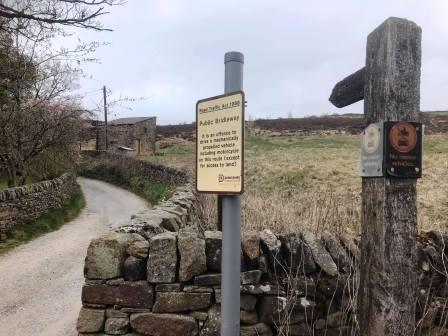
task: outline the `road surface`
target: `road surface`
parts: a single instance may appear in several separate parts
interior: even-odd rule
[[[95,238],[108,231],[110,227],[115,227],[128,222],[132,214],[147,208],[147,202],[124,190],[103,182],[80,178],[79,182],[85,195],[86,207],[77,219],[65,225],[59,230],[45,235],[15,249],[0,258],[0,335],[17,336],[73,336],[77,335],[75,328],[77,316],[81,305],[80,298],[83,281],[83,266],[87,248],[91,239]]]

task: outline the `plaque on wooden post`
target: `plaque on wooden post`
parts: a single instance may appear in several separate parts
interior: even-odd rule
[[[385,122],[385,128],[386,142],[384,157],[384,169],[388,176],[400,178],[420,178],[422,174],[422,147],[423,127],[421,123],[413,122],[401,122]]]
[[[363,177],[384,177],[382,176],[401,178],[420,178],[422,174],[422,148],[423,124],[415,122],[393,121],[372,123],[362,132],[361,139],[361,170],[360,175]]]
[[[380,122],[371,124],[362,132],[361,139],[361,170],[360,175],[363,177],[379,177],[383,176],[383,154],[384,140],[383,123]]]

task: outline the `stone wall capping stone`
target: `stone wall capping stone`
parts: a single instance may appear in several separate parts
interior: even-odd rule
[[[280,239],[282,246],[281,250],[282,252],[282,259],[287,268],[291,270],[294,274],[308,274],[312,273],[316,271],[316,263],[313,257],[312,252],[309,246],[295,233],[280,235]]]
[[[338,274],[338,270],[337,266],[328,252],[325,248],[320,239],[313,233],[306,231],[302,233],[302,237],[305,242],[311,250],[315,261],[324,272],[331,276],[335,276]]]
[[[207,272],[206,260],[205,247],[205,240],[196,235],[189,232],[184,231],[179,233],[178,240],[178,249],[180,258],[179,273],[179,280],[184,282],[188,281],[195,276]]]
[[[147,263],[147,281],[153,283],[172,283],[176,281],[177,275],[177,266],[178,262],[177,247],[177,233],[166,232],[153,236],[149,242],[149,251]]]
[[[88,247],[87,254],[85,261],[84,272],[85,277],[89,279],[111,279],[123,276],[123,265],[125,258],[125,252],[129,241],[131,240],[132,234],[121,234],[114,232],[110,232],[97,239],[92,240]]]
[[[137,233],[143,237],[147,240],[151,239],[153,236],[162,233],[169,231],[154,222],[150,223],[144,222],[139,220],[139,223],[131,223],[131,225],[124,225],[115,229],[114,231],[120,233]],[[160,218],[160,223],[162,221]]]
[[[355,260],[355,261],[359,261],[361,253],[359,248],[355,241],[355,237],[352,233],[344,232],[346,233],[342,233],[339,237],[341,241],[344,246]]]
[[[346,273],[349,273],[353,267],[353,263],[339,240],[332,234],[328,231],[324,231],[321,236],[322,242],[330,254],[336,264],[338,269]]]
[[[243,255],[244,256],[245,266],[250,270],[259,268],[260,244],[260,236],[258,232],[250,231],[242,234],[242,238],[241,242]]]
[[[268,267],[272,270],[277,267],[278,263],[281,259],[280,250],[281,252],[281,242],[277,237],[270,229],[265,229],[259,233],[261,245],[260,243],[261,248],[266,255],[268,260]]]
[[[167,211],[160,209],[153,209],[152,208],[151,213],[152,218],[160,218],[161,222],[160,226],[165,229],[172,232],[177,232],[182,225],[182,222],[180,218],[176,215]]]

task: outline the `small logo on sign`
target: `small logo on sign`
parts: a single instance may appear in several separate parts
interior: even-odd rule
[[[412,124],[405,122],[399,122],[394,125],[391,129],[389,138],[391,144],[394,149],[401,153],[407,153],[413,150],[417,143],[417,132],[415,128]]]
[[[225,183],[240,181],[241,177],[239,176],[226,176],[222,174],[219,174],[218,176],[218,180],[220,183],[227,182]]]
[[[368,154],[372,154],[376,152],[379,146],[380,142],[380,135],[381,135],[377,126],[373,124],[372,124],[367,127],[363,133],[362,138],[362,145],[364,149]]]

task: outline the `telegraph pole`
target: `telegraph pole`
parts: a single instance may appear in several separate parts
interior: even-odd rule
[[[106,90],[106,86],[103,86],[103,97],[104,111],[105,129],[105,149],[107,152],[108,148],[108,128],[107,109],[107,103]]]

